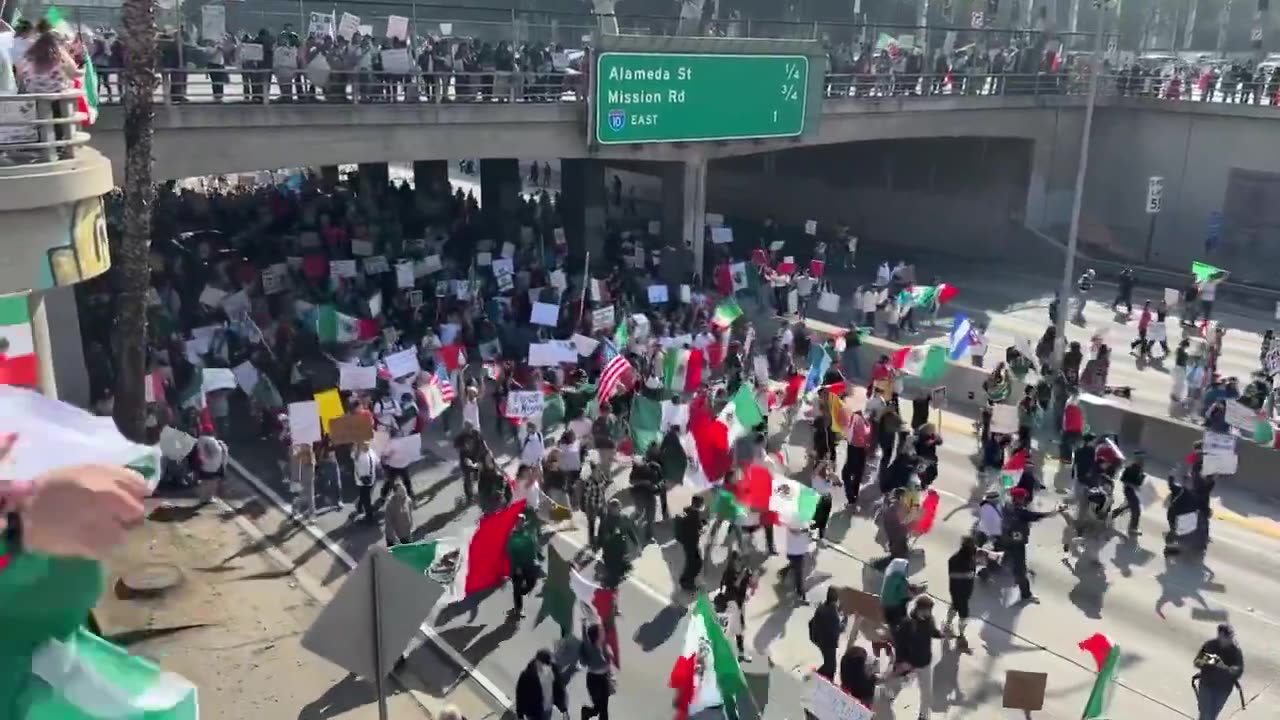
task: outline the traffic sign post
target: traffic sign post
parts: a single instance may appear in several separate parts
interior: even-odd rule
[[[715,141],[798,136],[804,131],[810,74],[809,58],[804,55],[691,54],[627,52],[603,52],[596,60],[594,98],[594,141],[602,145],[643,143]]]
[[[1146,244],[1145,260],[1148,264],[1151,259],[1156,222],[1158,216],[1162,208],[1163,183],[1164,179],[1160,176],[1150,176],[1148,182],[1145,211],[1149,216],[1149,225]]]

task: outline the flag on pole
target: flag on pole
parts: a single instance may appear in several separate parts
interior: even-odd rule
[[[710,708],[723,707],[725,717],[734,720],[738,717],[738,699],[748,691],[735,651],[722,629],[705,594],[700,593],[688,623],[683,649],[672,669],[668,685],[676,691],[675,703],[677,720],[687,720],[691,714],[696,714]]]
[[[65,720],[87,720],[101,718],[145,718],[149,720],[195,720],[199,717],[197,688],[186,679],[174,673],[164,671],[148,660],[135,655],[81,628],[64,640],[50,640],[32,656],[32,673],[43,682],[27,682],[29,696],[19,699],[19,717]]]
[[[1079,643],[1079,647],[1093,656],[1097,669],[1095,682],[1082,715],[1082,720],[1096,720],[1105,717],[1114,690],[1119,668],[1120,649],[1107,635],[1097,633]]]
[[[832,358],[823,345],[816,343],[812,345],[808,355],[809,369],[804,382],[803,391],[806,395],[821,386],[824,378],[831,365]]]
[[[39,380],[39,366],[38,357],[35,350],[27,294],[0,296],[0,340],[4,341],[0,347],[0,384],[35,387]]]
[[[813,520],[819,500],[818,493],[811,488],[776,474],[763,465],[753,464],[744,468],[743,475],[735,489],[743,505],[755,510],[776,513],[781,523],[793,527],[807,525]]]
[[[602,626],[606,641],[614,651],[615,665],[620,668],[619,643],[615,620],[616,591],[607,589],[590,581],[572,567],[568,560],[552,545],[547,545],[547,577],[543,597],[543,614],[560,625],[562,637],[567,637],[593,624]]]
[[[508,542],[526,507],[526,500],[519,500],[501,510],[482,517],[470,535],[458,548],[452,563],[452,579],[447,583],[448,597],[452,602],[500,585],[510,574],[510,556],[507,548]],[[443,552],[439,542],[423,542],[396,546],[391,549],[393,555],[424,574],[429,570],[445,572],[449,570],[449,552]]]
[[[446,374],[443,365],[437,365],[435,371],[428,380],[422,391],[423,400],[428,412],[429,418],[433,420],[441,416],[456,398],[454,389]]]
[[[1013,487],[1018,481],[1028,465],[1028,451],[1025,449],[1019,449],[1010,456],[1004,464],[1001,471],[1001,486],[1006,491]]]
[[[454,372],[466,366],[468,362],[464,346],[460,343],[451,343],[440,348],[439,353],[440,357],[443,361],[446,368],[449,372]]]
[[[603,345],[603,356],[605,363],[597,388],[597,403],[604,404],[618,390],[634,381],[634,371],[630,363],[617,347],[606,341]],[[625,325],[619,327],[625,328]]]
[[[667,349],[664,360],[664,385],[668,390],[678,393],[692,393],[700,386],[703,374],[704,358],[704,352],[700,349],[673,348]]]
[[[614,345],[617,351],[621,353],[625,351],[629,344],[630,338],[629,331],[625,317],[616,327],[614,334]]]
[[[1225,277],[1229,273],[1223,269],[1198,261],[1192,263],[1191,271],[1195,278],[1197,283],[1202,283],[1221,275]]]
[[[692,439],[694,453],[689,456],[689,465],[686,470],[686,484],[702,482],[706,488],[723,478],[732,466],[731,447],[728,424],[717,418],[712,418],[703,404],[692,404],[690,408],[689,431],[688,436]]]
[[[953,327],[950,333],[948,345],[948,356],[953,361],[959,361],[969,349],[972,342],[972,328],[967,316],[961,313],[956,315],[954,319]]]
[[[787,382],[781,403],[783,407],[790,407],[796,405],[801,397],[803,388],[806,382],[806,376],[798,373],[792,376]]]
[[[946,351],[940,344],[908,346],[895,351],[891,358],[892,365],[906,374],[919,378],[922,383],[934,383],[941,379],[946,370]]]
[[[367,328],[360,319],[346,315],[340,312],[332,305],[326,304],[317,308],[316,323],[316,332],[320,342],[333,343],[347,343],[371,339],[378,335],[376,323],[373,323],[371,328]]]
[[[722,328],[726,328],[743,315],[743,311],[734,298],[727,298],[719,303],[711,322],[716,326]]]

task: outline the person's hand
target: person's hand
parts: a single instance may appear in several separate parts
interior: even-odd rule
[[[147,492],[146,484],[138,473],[121,467],[101,465],[82,465],[54,470],[34,480],[31,494],[22,505],[23,543],[26,549],[51,555],[103,559],[120,543],[127,530],[140,524],[144,516],[143,499]]]

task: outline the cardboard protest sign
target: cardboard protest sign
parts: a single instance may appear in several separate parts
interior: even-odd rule
[[[509,258],[499,258],[493,260],[491,269],[495,277],[503,275],[514,275],[513,261]]]
[[[355,278],[358,274],[356,260],[334,260],[329,262],[329,274],[335,277],[346,278]]]
[[[415,284],[415,280],[413,263],[408,261],[401,261],[396,264],[397,287],[402,288],[412,288]]]
[[[349,414],[331,420],[329,424],[329,433],[331,441],[336,445],[370,442],[373,438],[373,422],[370,416],[363,414]]]
[[[350,42],[355,33],[359,32],[360,22],[360,18],[348,12],[343,12],[338,23],[337,34]]]
[[[388,38],[393,38],[401,40],[407,40],[409,19],[406,17],[394,15],[390,15],[387,19],[387,24],[385,36]]]
[[[322,439],[322,427],[319,414],[318,402],[313,401],[289,403],[288,407],[288,414],[289,428],[291,440],[294,445],[318,442]]]
[[[202,371],[202,379],[201,388],[204,393],[207,393],[219,390],[229,390],[237,388],[236,376],[232,370],[228,368],[204,368]]]
[[[239,45],[238,50],[239,59],[243,62],[261,62],[264,58],[263,45],[256,43],[244,43]]]
[[[378,255],[365,258],[363,262],[363,268],[366,275],[372,275],[390,272],[390,266],[385,256]]]
[[[1047,681],[1047,673],[1009,670],[1006,674],[1001,706],[1008,709],[1022,710],[1028,712],[1043,710]]]
[[[422,290],[412,290],[409,294],[409,303],[412,308],[416,309],[422,307],[424,303],[424,295]]]
[[[246,360],[232,369],[235,377],[237,385],[246,395],[251,395],[259,380],[260,375],[257,369],[250,361]]]
[[[532,367],[550,367],[560,364],[558,348],[550,343],[531,343],[529,346],[527,364]]]
[[[648,288],[648,299],[650,304],[660,304],[668,302],[668,286],[664,285],[650,285]]]
[[[337,389],[330,389],[314,394],[322,430],[328,434],[330,422],[334,419],[342,417],[345,413],[340,393]]]
[[[592,311],[592,328],[597,331],[604,330],[609,330],[615,326],[615,319],[614,306],[611,305],[606,307],[596,309]]]
[[[803,706],[809,715],[817,720],[872,720],[873,714],[871,710],[862,704],[851,695],[816,673],[809,673],[805,678],[805,693]]]
[[[506,416],[510,418],[541,418],[543,412],[545,399],[543,393],[539,391],[513,391],[508,394]]]
[[[730,244],[734,241],[732,228],[728,227],[711,227],[711,238],[713,244]]]

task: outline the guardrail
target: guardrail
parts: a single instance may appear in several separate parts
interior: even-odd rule
[[[162,69],[155,100],[164,105],[191,103],[254,104],[263,105],[282,103],[344,103],[348,104],[525,102],[530,103],[578,102],[585,98],[584,74],[491,71],[471,73],[413,71],[406,73],[363,71],[288,72],[275,69],[229,68],[222,69],[188,70]],[[113,105],[122,103],[121,93],[106,94],[105,90],[99,93],[103,105]],[[113,77],[115,70],[99,70],[99,76],[104,72]]]
[[[1060,73],[1015,74],[1011,73],[947,73],[943,74],[925,73],[876,73],[872,74],[831,74],[826,77],[824,93],[826,98],[864,98],[873,99],[897,97],[1037,95],[1079,94],[1087,89],[1074,81],[1074,76]]]
[[[81,92],[75,91],[57,94],[28,94],[0,95],[0,166],[7,165],[51,163],[75,158],[76,148],[89,143],[90,136],[79,128],[88,118],[76,108]]]

